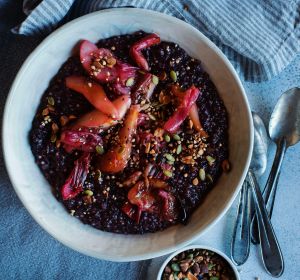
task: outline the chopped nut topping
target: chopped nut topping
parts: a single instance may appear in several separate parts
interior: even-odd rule
[[[198,179],[196,178],[194,178],[192,182],[194,186],[195,185],[198,185],[199,183]]]
[[[186,164],[195,164],[195,161],[192,156],[186,156],[182,158],[181,157],[181,162],[185,163]]]
[[[45,116],[49,114],[49,108],[45,108],[42,112],[42,115]]]
[[[222,168],[224,172],[227,172],[225,173],[229,172],[231,167],[230,168],[230,164],[228,160],[226,159],[227,160],[223,160],[222,164]]]
[[[59,128],[57,124],[56,123],[52,123],[52,130],[54,134],[58,132],[59,130]]]
[[[150,152],[151,144],[152,143],[148,142],[146,144],[145,153],[149,153]]]
[[[61,116],[60,118],[60,122],[62,126],[64,126],[68,123],[69,119],[67,116]]]
[[[210,166],[212,166],[214,164],[215,160],[216,159],[208,155],[207,157],[206,155],[206,158]]]

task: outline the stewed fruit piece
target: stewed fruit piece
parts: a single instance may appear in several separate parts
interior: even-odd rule
[[[191,107],[191,108],[189,112],[189,116],[192,122],[195,129],[200,133],[201,137],[203,137],[207,138],[208,136],[207,132],[204,130],[202,125],[200,121],[198,108],[196,104],[194,103]]]
[[[142,51],[144,49],[157,44],[160,43],[160,37],[156,34],[153,33],[153,34],[148,35],[141,39],[135,43],[134,43],[130,49],[130,55],[132,58],[140,68],[146,71],[149,71],[149,66],[147,61],[145,57],[143,56]]]
[[[126,166],[131,154],[132,144],[132,138],[136,131],[139,112],[139,105],[132,105],[129,110],[125,118],[123,127],[119,131],[117,143],[105,154],[103,156],[99,156],[97,162],[97,166],[102,172],[113,173],[117,173],[123,170]]]
[[[161,189],[158,192],[158,196],[160,196],[162,200],[162,204],[163,202],[161,209],[162,218],[167,221],[171,222],[175,220],[178,216],[178,211],[176,203],[176,199],[171,193]]]
[[[87,100],[97,109],[105,114],[106,114],[114,119],[118,119],[118,112],[114,105],[108,98],[103,88],[98,84],[94,82],[90,81],[88,81],[85,77],[79,76],[70,76],[66,78],[66,86],[71,89],[84,95]]]
[[[102,139],[97,133],[92,132],[88,131],[68,130],[62,132],[61,136],[60,141],[63,145],[64,149],[68,152],[72,152],[74,150],[78,150],[88,152],[94,152],[96,147],[103,144]]]
[[[117,73],[117,79],[112,83],[112,87],[115,93],[120,94],[130,94],[131,92],[132,87],[135,85],[137,77],[137,72],[138,68],[134,67],[129,64],[121,62],[122,61],[117,61],[116,69]]]
[[[146,187],[144,181],[139,181],[130,189],[127,196],[130,203],[137,206],[137,211],[135,219],[138,224],[139,222],[141,213],[144,211],[149,211],[156,201],[154,196],[151,193]]]
[[[85,181],[89,171],[90,161],[91,161],[91,157],[89,153],[84,153],[81,157],[74,162],[74,167],[62,188],[61,189],[61,193],[63,200],[66,200],[71,199],[77,196],[83,189],[83,185]]]
[[[138,214],[138,210],[137,207],[133,205],[127,201],[128,202],[125,202],[121,209],[122,209],[122,210],[130,219],[135,220],[138,224],[140,217],[140,213],[141,215],[140,211]]]
[[[190,111],[189,112],[189,116],[192,122],[195,129],[199,132],[202,137],[208,137],[208,135],[204,129],[202,125],[200,120],[198,108],[195,102],[191,107]],[[171,92],[178,98],[179,102],[183,99],[185,92],[181,90],[179,86],[175,85],[174,84],[171,88]]]
[[[135,90],[133,94],[132,93],[133,102],[136,103],[140,102],[141,100],[145,99],[149,100],[151,97],[156,86],[158,82],[158,78],[156,76],[149,73],[144,73],[146,74],[141,75],[138,82]]]
[[[70,129],[75,130],[73,129],[84,128],[94,128],[105,129],[117,123],[117,120],[110,117],[109,117],[100,111],[96,110],[94,110],[79,118],[75,123],[70,126]],[[118,120],[122,120],[125,115],[131,104],[131,100],[130,96],[126,95],[123,95],[118,98],[114,101],[112,102],[114,106],[118,112]]]
[[[194,86],[193,86],[186,90],[183,97],[180,101],[179,105],[173,114],[167,121],[164,125],[164,129],[169,132],[171,133],[175,133],[179,128],[189,114],[191,108],[197,99],[200,93],[200,90]]]
[[[117,62],[117,60],[111,52],[107,49],[103,48],[99,48],[94,44],[87,40],[83,40],[80,46],[80,59],[83,66],[86,71],[97,80],[100,82],[105,83],[113,81],[117,78],[117,70],[115,66]]]
[[[85,40],[81,42],[80,51],[80,56],[81,62],[84,68],[89,74],[92,77],[101,83],[110,83],[115,93],[120,94],[129,94],[136,81],[136,73],[138,68],[131,65],[127,63],[122,62],[113,55],[110,50],[103,48],[98,49],[96,45],[89,41]]]

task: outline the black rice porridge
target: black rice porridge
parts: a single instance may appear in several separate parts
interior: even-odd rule
[[[50,83],[42,98],[33,121],[29,137],[32,150],[39,168],[50,184],[57,199],[62,202],[71,215],[78,218],[83,222],[104,231],[127,234],[131,233],[140,234],[159,231],[178,223],[188,223],[188,219],[214,185],[223,171],[229,171],[228,154],[228,129],[226,109],[207,73],[203,71],[200,61],[192,58],[175,43],[163,41],[150,47],[143,49],[142,53],[148,62],[151,74],[158,78],[150,103],[144,100],[137,100],[144,116],[147,115],[144,124],[138,127],[132,139],[132,151],[127,165],[122,172],[114,173],[101,172],[95,163],[104,151],[109,151],[123,122],[119,122],[107,130],[99,131],[103,142],[99,156],[99,149],[91,154],[91,164],[81,192],[71,199],[62,199],[61,190],[72,170],[75,162],[84,153],[79,150],[66,151],[60,141],[61,131],[94,108],[84,96],[66,87],[65,79],[71,75],[89,76],[82,66],[79,55],[72,56],[64,63]],[[129,188],[122,185],[134,172],[144,173],[148,164],[155,169],[149,176],[163,181],[168,185],[166,193],[174,199],[166,206],[166,201],[158,197],[155,190],[151,190],[152,206],[141,212],[139,219],[134,219],[123,211],[128,199]],[[171,85],[179,85],[184,92],[193,85],[199,89],[201,93],[196,101],[202,126],[208,137],[201,137],[188,116],[175,134],[157,131],[174,112],[174,98],[166,93]],[[98,47],[109,49],[117,58],[128,64],[137,65],[128,52],[133,43],[148,35],[142,31],[133,34],[118,36],[100,40],[97,44]],[[107,95],[112,101],[118,97],[113,91],[110,84],[102,84]],[[173,203],[172,217],[162,217],[160,210]],[[149,137],[143,142],[141,138],[146,132]],[[136,204],[131,208],[136,211]]]

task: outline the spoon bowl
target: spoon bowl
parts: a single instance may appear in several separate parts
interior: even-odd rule
[[[287,147],[294,145],[299,142],[300,138],[300,88],[294,88],[289,90],[282,94],[277,103],[274,109],[270,120],[269,127],[269,133],[272,140],[277,143],[280,139],[285,138]]]

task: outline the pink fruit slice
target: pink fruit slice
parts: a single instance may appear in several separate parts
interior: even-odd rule
[[[114,105],[108,98],[103,88],[98,84],[94,82],[90,81],[88,81],[85,77],[79,76],[70,76],[66,78],[66,86],[71,89],[84,95],[87,100],[97,109],[105,114],[106,114],[114,119],[118,119],[118,114],[117,110]]]
[[[149,71],[149,66],[147,61],[143,55],[142,52],[142,50],[146,48],[154,45],[160,43],[160,37],[156,34],[153,33],[153,34],[148,35],[140,40],[133,44],[130,50],[130,54],[132,58],[140,68],[144,70]]]
[[[193,86],[186,90],[184,95],[178,107],[173,114],[167,121],[164,125],[164,129],[170,133],[174,133],[178,130],[180,126],[189,114],[190,109],[197,99],[200,93],[199,89],[194,86]]]
[[[84,153],[81,157],[74,162],[74,167],[62,188],[61,189],[61,193],[63,200],[66,200],[71,199],[77,196],[83,189],[83,185],[86,179],[89,169],[90,162],[91,158],[89,153]]]

